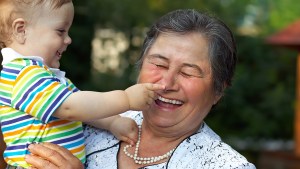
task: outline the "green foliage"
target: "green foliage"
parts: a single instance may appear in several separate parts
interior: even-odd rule
[[[300,11],[299,9],[300,5],[300,1],[296,0],[287,0],[283,1],[279,0],[272,1],[274,0],[268,0],[269,13],[268,27],[265,26],[266,30],[274,31],[275,30],[281,29],[298,19],[300,19]]]
[[[300,19],[300,9],[299,11],[300,1],[298,0],[283,0],[285,1],[279,0],[254,0],[252,4],[256,6],[256,11],[251,14],[255,15],[256,19],[255,21],[257,25],[259,25],[262,34],[267,35],[271,33],[279,30],[290,24],[298,19]]]
[[[275,49],[263,43],[263,39],[244,37],[238,37],[239,50],[238,54],[239,60],[233,86],[226,92],[224,97],[221,102],[208,117],[208,123],[212,125],[214,129],[219,131],[223,137],[234,136],[257,138],[290,139],[293,134],[293,121],[294,109],[296,60],[297,54],[286,49]],[[227,127],[220,128],[220,125]]]

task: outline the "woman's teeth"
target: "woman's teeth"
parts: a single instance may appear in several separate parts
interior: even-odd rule
[[[164,98],[160,96],[158,96],[158,98],[159,100],[167,103],[174,104],[178,105],[183,104],[181,101],[176,100],[172,100]]]

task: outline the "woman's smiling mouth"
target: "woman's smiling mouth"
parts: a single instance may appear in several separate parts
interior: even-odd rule
[[[157,101],[161,101],[161,102],[175,105],[181,105],[184,103],[181,101],[171,99],[163,98],[162,96],[158,96],[158,97]]]

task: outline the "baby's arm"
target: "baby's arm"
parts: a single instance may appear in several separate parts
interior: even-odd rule
[[[156,98],[155,91],[165,89],[162,85],[146,83],[144,84],[137,84],[130,87],[124,91],[118,90],[107,92],[103,92],[81,91],[77,92],[70,95],[55,112],[53,116],[63,119],[74,121],[89,121],[108,117],[122,113],[128,110],[142,110],[147,108]]]
[[[106,118],[88,122],[86,122],[87,124],[100,128],[108,130],[118,138],[118,139],[128,143],[129,144],[133,145],[137,142],[138,132],[138,128],[136,122],[130,118],[126,117],[123,117],[119,115],[115,115],[117,116],[114,116]]]

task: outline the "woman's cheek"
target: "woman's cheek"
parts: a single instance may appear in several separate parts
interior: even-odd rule
[[[155,68],[148,66],[146,66],[141,70],[139,78],[139,83],[147,83],[145,82],[155,83],[161,80],[162,76],[162,72],[156,67]]]

